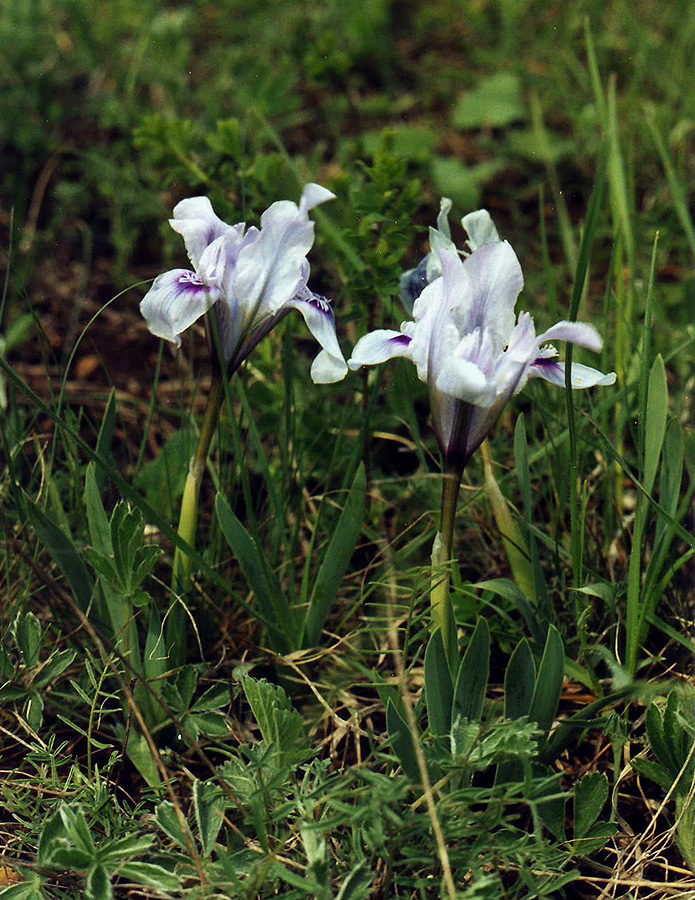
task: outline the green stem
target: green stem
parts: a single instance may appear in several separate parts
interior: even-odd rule
[[[196,534],[199,492],[210,446],[218,421],[220,404],[223,394],[223,376],[215,367],[211,386],[195,452],[191,460],[182,498],[179,521],[178,534],[188,544],[194,547]],[[188,554],[176,547],[174,559],[172,584],[173,590],[182,591],[187,587],[191,575],[192,561]]]
[[[449,589],[456,509],[463,469],[463,465],[456,463],[447,465],[444,475],[442,490],[440,530],[436,536],[432,554],[432,574],[431,607],[433,627],[440,628],[445,650],[448,656],[452,656],[456,638],[451,632],[451,624],[454,619]]]

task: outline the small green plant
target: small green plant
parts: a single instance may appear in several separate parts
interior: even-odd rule
[[[675,799],[676,813],[675,835],[677,844],[690,868],[695,872],[695,694],[691,688],[679,688],[671,691],[665,703],[660,700],[653,700],[647,711],[646,722],[646,737],[655,760],[637,756],[632,762],[633,768],[656,784]]]
[[[109,900],[113,895],[112,880],[116,877],[164,892],[175,890],[179,887],[179,878],[162,864],[140,861],[140,857],[151,852],[154,837],[133,835],[114,839],[104,838],[96,840],[87,823],[84,812],[80,806],[61,804],[56,813],[48,820],[41,834],[38,852],[38,864],[43,867],[64,872],[76,872],[84,875],[84,895],[87,900]]]
[[[73,649],[58,650],[52,647],[43,660],[41,651],[47,646],[51,637],[50,633],[43,629],[39,620],[34,613],[27,611],[17,615],[13,624],[12,637],[17,653],[0,644],[0,703],[21,702],[21,715],[34,732],[39,732],[42,725],[46,694],[55,681],[72,665],[77,654]]]

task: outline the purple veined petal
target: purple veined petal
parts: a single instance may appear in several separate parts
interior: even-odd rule
[[[299,207],[300,214],[306,215],[310,209],[330,200],[335,199],[335,195],[329,190],[315,183],[308,183],[304,188],[301,197]]]
[[[605,374],[593,368],[573,362],[571,373],[572,389],[585,389],[596,386],[606,386],[614,384],[616,380],[616,372]],[[551,383],[561,387],[565,387],[565,362],[558,362],[555,357],[541,356],[529,368],[529,377],[540,377]]]
[[[314,241],[314,225],[292,201],[278,201],[262,214],[260,232],[254,241],[243,246],[239,253],[233,276],[233,291],[245,322],[250,326],[253,322],[268,315],[272,315],[305,287],[307,274],[306,256]]]
[[[462,334],[480,327],[490,332],[496,352],[501,352],[508,343],[515,321],[514,307],[519,294],[523,287],[523,275],[517,256],[507,241],[485,244],[474,251],[462,264],[471,282],[472,302],[470,308],[462,311],[466,316],[458,323]]]
[[[312,380],[316,383],[333,383],[343,379],[348,369],[337,339],[334,314],[329,302],[324,298],[306,289],[302,294],[293,298],[286,305],[300,312],[309,330],[321,346],[322,350],[312,364],[311,373]]]
[[[183,238],[189,258],[194,268],[198,270],[201,257],[206,247],[219,237],[227,235],[237,240],[241,238],[245,227],[243,223],[231,226],[221,220],[214,212],[210,200],[206,197],[200,196],[182,200],[174,207],[174,214],[169,223],[173,230],[180,234]]]
[[[351,370],[356,370],[365,365],[374,365],[382,363],[396,357],[412,358],[411,346],[414,340],[410,335],[392,330],[379,329],[360,338],[353,349],[352,355],[348,361],[348,365]]]
[[[602,338],[594,326],[586,323],[562,321],[557,323],[538,337],[538,347],[545,343],[559,340],[576,344],[595,352],[600,352],[603,346]]]
[[[199,318],[204,315],[221,295],[217,287],[208,285],[195,273],[187,270],[177,269],[164,273],[156,278],[147,294],[140,303],[140,310],[147,323],[149,329],[154,335],[181,346],[180,335]]]

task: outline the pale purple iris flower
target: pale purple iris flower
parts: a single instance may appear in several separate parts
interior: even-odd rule
[[[540,377],[557,385],[565,385],[565,369],[550,341],[562,339],[599,353],[602,347],[601,337],[591,324],[563,321],[537,336],[532,317],[523,311],[516,320],[514,306],[524,283],[520,263],[508,242],[500,240],[488,212],[481,210],[464,217],[463,224],[468,233],[471,252],[463,261],[450,239],[446,217],[449,206],[443,201],[437,229],[431,229],[432,250],[417,269],[405,275],[403,283],[404,302],[413,297],[413,320],[402,323],[400,332],[381,329],[360,338],[348,362],[350,369],[381,363],[395,357],[406,357],[416,364],[419,378],[429,386],[433,427],[447,467],[462,468],[493,428],[507,401],[522,390],[530,378]],[[571,375],[573,389],[615,383],[615,373],[606,374],[573,362]]]
[[[183,238],[193,270],[176,269],[158,276],[139,306],[151,333],[180,346],[182,333],[211,309],[214,315],[222,351],[228,374],[235,372],[257,344],[291,309],[297,309],[303,316],[307,326],[322,348],[311,367],[311,377],[315,383],[332,383],[344,377],[347,367],[337,341],[333,311],[328,301],[307,288],[310,270],[306,257],[314,242],[314,224],[307,215],[310,209],[335,197],[330,191],[316,184],[307,184],[298,205],[288,200],[275,202],[261,215],[261,229],[240,223],[232,226],[217,218],[207,197],[195,197],[183,200],[176,206],[170,224]]]

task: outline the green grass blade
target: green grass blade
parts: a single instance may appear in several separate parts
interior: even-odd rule
[[[86,613],[94,596],[94,584],[78,551],[70,538],[45,514],[26,492],[22,492],[22,500],[28,518],[41,542],[51,555],[59,569],[63,572],[72,590],[79,608]]]
[[[273,648],[279,652],[286,653],[296,648],[293,610],[287,600],[280,584],[255,540],[248,533],[223,496],[218,494],[215,501],[216,514],[222,533],[238,561],[255,598],[262,615],[262,620],[266,623]]]
[[[673,198],[675,210],[692,252],[695,256],[695,230],[688,203],[686,191],[678,178],[670,155],[655,121],[655,112],[652,106],[645,106],[645,118],[664,168]]]
[[[153,524],[162,534],[164,538],[191,558],[192,563],[205,573],[210,582],[225,592],[230,593],[230,585],[221,577],[204,557],[182,539],[166,519],[133,488],[111,463],[94,450],[88,443],[31,389],[5,360],[0,355],[0,368],[6,375],[9,381],[26,396],[34,407],[56,424],[57,430],[63,432],[86,457],[95,463],[119,491],[121,497],[128,500],[143,513],[147,522]],[[239,605],[266,625],[272,624],[266,622],[262,612],[254,609],[235,593],[235,600]]]
[[[306,647],[318,645],[325,621],[335,600],[353,554],[360,534],[364,517],[366,497],[366,479],[364,465],[360,464],[344,507],[318,572],[304,623],[304,634],[302,644]]]
[[[580,588],[583,580],[582,535],[579,527],[577,485],[578,472],[577,461],[577,439],[575,422],[573,390],[571,384],[571,372],[573,353],[573,344],[568,344],[565,353],[567,412],[570,447],[569,472],[570,509],[574,586]],[[606,155],[604,150],[600,160],[595,183],[589,203],[575,273],[570,308],[568,318],[571,322],[576,320],[588,269],[592,249],[596,233],[604,195],[606,171]]]
[[[645,444],[643,468],[642,488],[647,497],[651,497],[664,439],[668,409],[668,389],[663,358],[658,354],[650,372],[647,394],[645,417]],[[645,496],[640,496],[635,517],[628,573],[626,624],[626,668],[630,677],[634,676],[637,663],[637,655],[642,633],[643,610],[641,610],[641,566],[642,546],[650,503]]]

